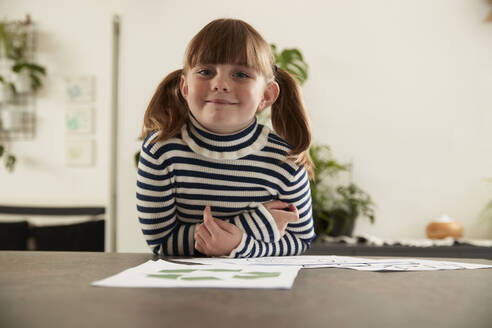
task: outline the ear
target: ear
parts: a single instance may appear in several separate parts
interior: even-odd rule
[[[280,89],[278,83],[274,81],[268,83],[265,89],[263,96],[263,98],[258,107],[257,112],[259,113],[263,111],[265,109],[271,106],[277,99],[279,95]]]
[[[180,91],[182,96],[186,99],[186,98],[188,94],[188,86],[184,75],[181,75],[180,84]]]

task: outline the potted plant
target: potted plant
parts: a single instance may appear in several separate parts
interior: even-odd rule
[[[4,63],[1,63],[10,69],[6,72],[2,71],[1,80],[4,84],[8,84],[14,95],[21,93],[27,93],[31,91],[35,91],[42,86],[41,76],[46,74],[45,68],[31,61],[30,61],[32,46],[32,25],[29,14],[24,21],[7,21],[5,20],[0,22],[0,57]],[[5,72],[8,75],[4,76]]]
[[[374,204],[369,194],[367,193],[351,181],[346,182],[342,173],[350,173],[352,168],[350,164],[342,164],[335,160],[328,145],[312,145],[310,149],[310,155],[315,166],[315,177],[311,182],[311,188],[313,215],[315,230],[319,238],[321,235],[335,236],[344,235],[351,236],[353,231],[356,219],[361,216],[369,218],[370,222],[374,223],[375,219],[374,212]]]
[[[23,119],[25,115],[25,106],[23,105],[28,97],[42,86],[42,82],[41,77],[47,74],[45,68],[31,61],[32,53],[32,48],[33,26],[28,14],[24,21],[0,21],[0,133],[7,135],[13,132],[22,131],[23,127]],[[15,156],[9,152],[7,155],[4,144],[0,144],[1,153],[5,159],[4,163],[9,172],[13,170],[16,160]]]

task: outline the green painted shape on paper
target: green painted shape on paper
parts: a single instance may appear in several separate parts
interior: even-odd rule
[[[280,276],[280,272],[246,272],[248,273],[244,273],[241,275],[237,275],[233,276],[233,278],[240,279],[254,279],[273,278],[278,277]]]
[[[243,274],[252,274],[260,276],[280,276],[280,272],[248,272]]]
[[[243,270],[241,269],[200,269],[201,271],[216,272],[240,272]]]
[[[158,272],[167,273],[188,273],[196,271],[196,269],[164,269],[166,270],[161,270]]]
[[[154,278],[170,279],[174,280],[178,279],[181,275],[182,274],[150,274],[146,276]]]
[[[196,277],[182,277],[181,280],[197,281],[200,280],[221,280],[221,279],[216,277],[210,276],[198,276]]]

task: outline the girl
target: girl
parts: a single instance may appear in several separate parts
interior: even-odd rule
[[[192,39],[186,51],[183,69],[172,72],[158,86],[145,113],[137,185],[137,208],[143,233],[149,246],[156,255],[196,255],[242,257],[253,257],[279,255],[298,255],[308,249],[314,236],[309,181],[313,167],[308,151],[311,139],[310,126],[297,83],[288,72],[275,66],[270,46],[252,26],[240,20],[218,19],[209,23]],[[257,123],[256,114],[271,106],[273,131]]]

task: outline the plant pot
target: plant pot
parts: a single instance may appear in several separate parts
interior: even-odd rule
[[[355,217],[343,209],[336,209],[331,211],[325,212],[324,211],[322,215],[318,215],[314,210],[313,215],[315,222],[315,228],[318,235],[324,234],[335,237],[338,236],[352,236],[355,224]]]

